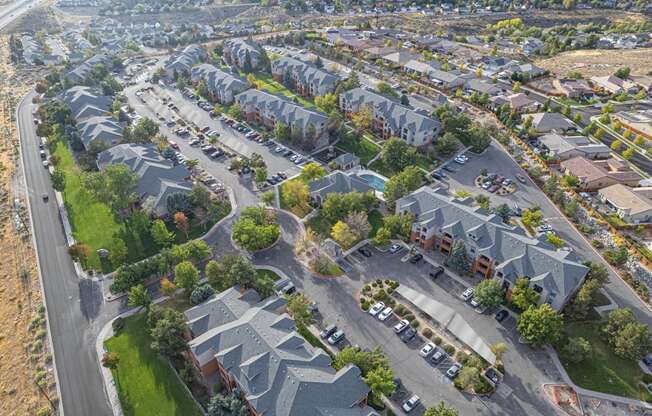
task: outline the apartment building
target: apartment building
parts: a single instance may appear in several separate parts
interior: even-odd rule
[[[508,293],[521,276],[529,279],[530,285],[540,296],[539,303],[548,303],[556,310],[561,310],[582,283],[588,271],[587,267],[579,263],[573,253],[559,250],[546,241],[545,234],[538,238],[529,237],[522,228],[504,224],[501,218],[480,207],[474,206],[473,198],[458,199],[449,195],[445,189],[423,187],[396,202],[396,214],[412,214],[415,218],[411,232],[410,240],[425,250],[433,250],[447,257],[451,254],[456,243],[461,241],[466,247],[472,273],[479,277],[500,279]]]
[[[284,56],[271,62],[271,69],[273,78],[279,82],[290,85],[299,95],[310,97],[319,96],[334,92],[338,81],[338,77],[324,70],[294,58]]]
[[[263,61],[263,56],[264,52],[260,46],[252,40],[238,39],[229,39],[224,42],[223,47],[223,57],[227,62],[241,70],[245,68],[247,59],[249,59],[252,71],[253,70],[261,69],[261,65]]]
[[[229,105],[233,103],[236,95],[249,89],[249,85],[238,77],[234,76],[223,71],[210,64],[201,64],[191,68],[191,82],[196,86],[199,82],[203,80],[207,87],[210,101],[217,102],[225,105]]]
[[[363,88],[355,88],[339,95],[339,104],[340,108],[348,118],[366,106],[372,111],[372,129],[379,133],[383,138],[398,137],[404,140],[412,146],[424,146],[434,141],[440,133],[441,126],[439,121],[421,112],[402,105],[386,97]]]

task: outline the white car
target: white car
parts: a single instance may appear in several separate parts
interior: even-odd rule
[[[466,163],[466,160],[465,160],[461,158],[457,157],[453,160],[457,163],[463,165]]]
[[[480,302],[475,298],[473,298],[472,300],[471,298],[470,305],[475,308],[476,308],[480,306]]]
[[[536,230],[538,231],[536,232],[542,233],[552,231],[552,227],[548,224],[545,224],[538,226]]]
[[[406,413],[411,411],[419,405],[420,401],[420,400],[419,396],[415,395],[414,395],[410,397],[410,398],[403,402],[402,407],[403,409]]]
[[[398,334],[405,330],[409,325],[409,321],[408,321],[404,319],[400,321],[393,327],[394,332]]]
[[[468,288],[461,294],[461,298],[465,301],[468,301],[473,297],[474,293],[474,288]]]
[[[436,347],[434,343],[426,343],[422,348],[419,353],[421,356],[425,358],[429,356],[436,348]]]
[[[402,249],[402,246],[399,244],[394,244],[389,248],[389,252],[392,254],[394,254],[398,252]]]
[[[375,316],[379,314],[385,307],[385,304],[382,302],[378,302],[372,306],[369,310],[368,312],[371,316]]]
[[[275,152],[278,153],[282,153],[280,152],[284,151],[284,148],[280,146],[279,146],[275,148]]]
[[[393,310],[391,307],[387,307],[381,311],[378,315],[378,319],[381,321],[385,321],[393,314]]]

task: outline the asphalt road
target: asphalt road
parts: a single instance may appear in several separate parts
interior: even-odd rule
[[[39,4],[43,0],[18,0],[0,10],[0,29],[4,28],[7,25],[24,13],[33,7]]]
[[[73,264],[67,252],[68,247],[48,172],[42,165],[32,115],[32,91],[20,104],[17,111],[18,126],[33,228],[49,321],[63,409],[66,416],[111,415],[100,374],[95,346],[96,338],[100,328],[107,320],[106,315],[102,313],[103,303],[101,283],[77,277]],[[43,202],[43,194],[49,195],[49,202]]]

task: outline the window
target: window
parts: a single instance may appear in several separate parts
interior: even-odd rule
[[[542,293],[543,289],[543,288],[536,284],[533,286],[533,290],[538,293]]]

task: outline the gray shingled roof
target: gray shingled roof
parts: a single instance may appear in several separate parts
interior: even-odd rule
[[[112,117],[106,116],[97,116],[93,117],[87,118],[77,124],[77,129],[79,133],[81,142],[87,150],[92,142],[100,142],[112,147],[117,144],[122,140],[123,128],[121,124],[115,121]]]
[[[302,84],[309,85],[313,85],[317,88],[325,88],[334,89],[338,79],[338,77],[324,70],[320,69],[302,61],[285,56],[283,56],[271,62],[273,72],[280,72],[284,73],[288,71],[296,76],[300,80]]]
[[[162,216],[167,214],[167,197],[176,193],[189,193],[192,189],[192,183],[187,179],[191,176],[189,171],[182,165],[175,165],[170,161],[163,158],[157,150],[155,144],[120,144],[100,153],[97,160],[99,169],[104,169],[107,165],[122,163],[128,166],[139,177],[136,192],[143,206],[151,209],[157,215]]]
[[[230,39],[225,41],[223,45],[223,49],[229,52],[232,57],[237,57],[240,62],[244,62],[246,56],[247,50],[248,52],[253,64],[257,60],[259,60],[262,55],[262,50],[260,46],[255,42],[250,40],[240,39]]]
[[[309,186],[311,196],[319,195],[323,202],[326,198],[329,193],[348,193],[353,191],[357,191],[363,193],[375,190],[368,183],[368,182],[354,174],[349,174],[339,171],[334,171],[334,172],[322,178],[312,181]]]
[[[102,95],[101,90],[97,88],[82,86],[75,86],[63,92],[62,97],[63,102],[67,104],[71,109],[73,118],[76,120],[92,117],[106,115],[110,112],[113,101],[112,97]]]
[[[64,75],[64,78],[71,82],[75,84],[83,83],[90,72],[94,65],[99,64],[107,64],[110,60],[109,56],[102,54],[98,54],[88,59],[75,68],[70,71]]]
[[[235,95],[248,89],[249,85],[241,79],[223,71],[210,64],[201,64],[192,68],[191,73],[192,80],[204,80],[209,91],[214,93],[218,91],[231,91],[233,95]]]
[[[192,66],[198,63],[204,59],[206,55],[204,49],[197,45],[188,45],[180,54],[171,56],[166,63],[165,68],[168,71],[176,71],[177,73],[188,72],[191,70]]]
[[[236,95],[236,101],[244,106],[251,104],[259,108],[265,108],[267,112],[274,115],[275,119],[284,123],[289,126],[297,124],[305,132],[309,124],[313,124],[317,128],[323,124],[325,127],[328,123],[328,117],[321,113],[309,110],[288,100],[286,97],[272,94],[264,91],[251,89]]]
[[[412,132],[433,131],[438,129],[440,125],[439,121],[421,114],[414,110],[395,102],[388,98],[381,95],[362,88],[356,88],[341,94],[349,105],[354,109],[358,109],[361,105],[369,105],[376,111],[382,114],[391,129],[397,132],[404,128],[406,128]]]
[[[532,125],[535,130],[539,132],[549,132],[554,130],[559,131],[566,131],[574,127],[573,123],[565,117],[559,113],[553,112],[544,112],[527,115],[523,115],[521,118],[532,117]]]
[[[215,358],[227,372],[236,380],[248,402],[256,409],[257,413],[267,416],[367,416],[374,413],[369,407],[357,404],[368,395],[369,389],[360,377],[360,370],[352,364],[336,372],[331,366],[331,359],[325,352],[309,345],[296,331],[294,320],[288,315],[280,312],[286,301],[273,296],[252,306],[253,296],[246,301],[237,289],[230,289],[185,312],[192,329],[200,326],[203,331],[189,342],[190,349],[202,366]]]
[[[462,240],[468,248],[474,247],[477,255],[483,255],[494,260],[496,265],[495,272],[500,273],[513,284],[518,277],[527,276],[533,282],[546,289],[550,294],[548,301],[558,311],[579,286],[589,269],[571,258],[571,253],[557,250],[545,240],[528,237],[522,229],[504,224],[500,218],[480,208],[471,206],[471,199],[459,200],[448,195],[445,190],[424,187],[397,201],[396,208],[397,212],[410,212],[415,215],[417,225],[438,230],[440,235],[444,232],[451,234],[455,240]]]

